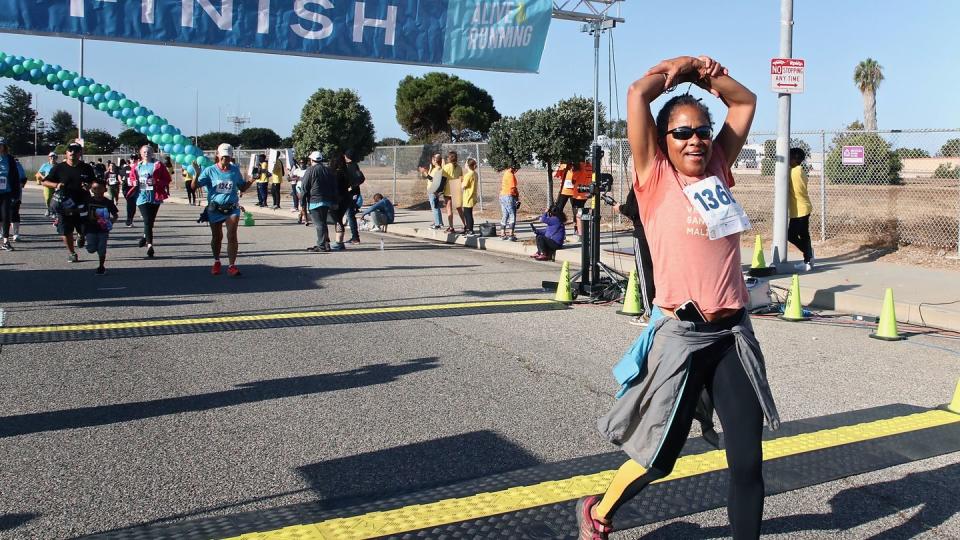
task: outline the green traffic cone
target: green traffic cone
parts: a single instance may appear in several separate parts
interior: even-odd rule
[[[803,307],[800,299],[799,276],[794,273],[788,300],[784,313],[780,318],[792,322],[809,320],[809,317],[805,317],[803,313]]]
[[[572,304],[573,300],[570,282],[569,261],[564,261],[562,266],[561,273],[557,286],[555,301],[567,304]]]
[[[627,289],[624,297],[623,308],[616,313],[623,315],[636,316],[641,315],[644,311],[641,306],[639,288],[636,271],[631,269],[628,281]]]
[[[872,338],[889,341],[896,341],[905,339],[898,334],[895,307],[892,288],[887,288],[885,294],[881,314],[876,332],[870,335]]]
[[[751,266],[752,269],[767,268],[763,251],[761,235],[757,234],[755,241],[755,246],[753,258]]]

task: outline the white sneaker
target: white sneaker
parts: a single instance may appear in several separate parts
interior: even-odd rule
[[[815,263],[814,259],[812,259],[807,263],[805,265],[805,270],[809,272],[810,271],[814,268],[815,264]]]

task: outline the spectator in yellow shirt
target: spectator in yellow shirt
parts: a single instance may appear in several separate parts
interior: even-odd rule
[[[464,234],[471,236],[475,235],[473,213],[473,209],[477,201],[477,161],[473,158],[468,158],[466,162],[467,166],[467,171],[463,174],[462,189],[462,216],[464,220]]]
[[[446,163],[443,166],[443,174],[446,181],[444,187],[445,205],[445,209],[448,221],[448,227],[446,232],[451,233],[455,232],[453,225],[453,209],[456,208],[458,214],[461,222],[465,228],[464,214],[463,212],[461,186],[463,175],[462,167],[458,163],[458,154],[454,151],[448,152]]]
[[[280,158],[281,154],[278,150],[273,169],[269,178],[269,187],[274,210],[280,209],[281,188],[284,172],[284,165]]]
[[[501,223],[502,229],[501,240],[516,241],[515,230],[517,211],[519,204],[518,182],[515,174],[519,168],[510,167],[503,172],[501,188],[499,197],[503,216]]]
[[[789,153],[790,165],[789,215],[788,240],[803,253],[805,267],[807,271],[812,270],[814,263],[814,254],[809,229],[809,218],[812,210],[812,206],[808,192],[808,178],[803,166],[806,156],[805,151],[800,148],[791,148]]]

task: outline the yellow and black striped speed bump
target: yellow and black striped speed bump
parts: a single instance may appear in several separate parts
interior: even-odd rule
[[[626,456],[618,451],[496,475],[377,501],[331,509],[328,503],[305,504],[176,524],[122,529],[95,536],[104,539],[170,538],[174,539],[229,538],[233,540],[329,540],[375,538],[565,539],[575,537],[574,501],[583,495],[601,492]],[[960,450],[960,415],[943,410],[929,410],[900,404],[883,407],[785,423],[780,431],[764,440],[764,474],[768,496]],[[672,475],[650,486],[618,512],[615,523],[620,530],[725,506],[728,478],[723,452],[714,450],[700,439],[690,440]]]
[[[41,326],[22,326],[0,327],[0,345],[127,338],[176,334],[183,334],[339,324],[349,324],[504,313],[530,312],[569,309],[564,304],[545,299],[526,299],[383,307],[228,315],[212,315],[163,319]]]

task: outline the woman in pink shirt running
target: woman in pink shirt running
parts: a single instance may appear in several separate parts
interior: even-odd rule
[[[748,298],[740,267],[740,232],[749,228],[749,220],[728,189],[735,184],[726,157],[739,155],[754,117],[757,96],[728,75],[728,70],[709,57],[684,57],[661,61],[630,86],[628,93],[628,136],[634,162],[634,189],[653,258],[656,309],[666,315],[650,325],[655,336],[644,370],[597,425],[607,438],[622,448],[631,458],[618,470],[604,494],[578,500],[577,513],[580,540],[601,540],[607,538],[615,512],[652,482],[669,476],[688,436],[695,415],[711,418],[714,406],[722,424],[730,478],[728,506],[732,536],[737,539],[759,537],[764,497],[761,439],[764,418],[774,430],[779,421],[766,378],[763,358],[745,310]],[[654,120],[649,107],[655,99],[682,83],[692,83],[720,98],[729,111],[716,138],[708,108],[688,93],[668,100]]]

